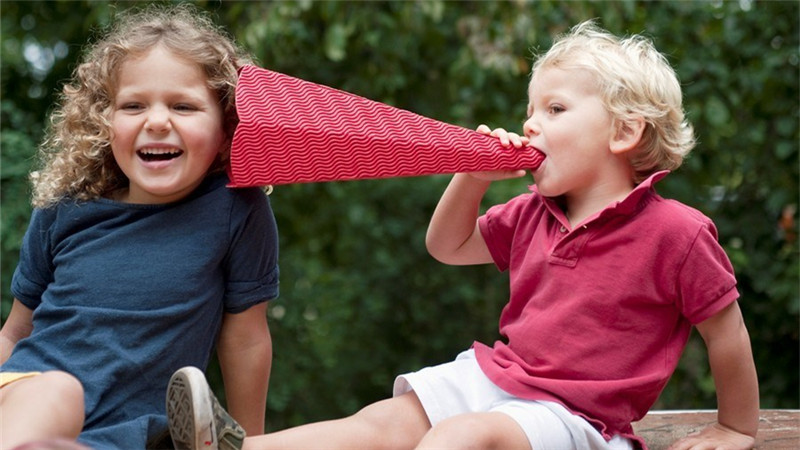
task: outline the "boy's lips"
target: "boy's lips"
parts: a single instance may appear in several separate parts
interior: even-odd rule
[[[541,150],[539,148],[532,145],[528,145],[528,146],[533,152],[537,154],[540,159],[538,160],[538,164],[537,164],[529,169],[532,172],[536,171],[541,165],[547,157],[547,154]]]
[[[546,156],[545,152],[540,148],[530,143],[526,146],[528,147],[532,150],[541,154],[544,156]]]

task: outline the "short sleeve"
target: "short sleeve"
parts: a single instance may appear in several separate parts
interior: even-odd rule
[[[226,283],[225,312],[237,313],[243,311],[254,305],[277,297],[279,293],[278,240],[277,227],[268,197],[259,189],[237,189],[237,201],[234,202],[231,214],[231,244],[225,262]]]
[[[525,208],[530,205],[531,194],[523,194],[512,199],[507,203],[493,206],[488,209],[485,214],[479,217],[478,225],[485,242],[495,264],[500,271],[504,271],[508,269],[510,261],[511,252],[516,232],[519,225],[520,218],[524,213]]]
[[[22,242],[19,261],[12,278],[11,285],[11,293],[28,308],[35,309],[41,301],[41,297],[47,287],[53,280],[54,267],[50,250],[50,230],[55,214],[53,210],[34,209],[27,229]]]
[[[693,324],[699,323],[709,318],[727,306],[738,298],[739,294],[736,288],[736,281],[732,264],[717,240],[716,228],[709,222],[700,228],[688,252],[678,275],[678,285],[680,300],[679,306],[684,316]]]

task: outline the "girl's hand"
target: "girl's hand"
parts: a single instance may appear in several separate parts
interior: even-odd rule
[[[755,444],[755,437],[740,433],[723,425],[717,423],[707,427],[699,432],[691,434],[677,441],[670,446],[668,450],[748,450],[753,448]]]
[[[476,130],[479,133],[498,138],[503,146],[508,147],[512,147],[518,149],[527,145],[529,141],[527,137],[518,135],[517,133],[509,132],[502,128],[497,128],[492,130],[487,126],[481,123]],[[493,181],[505,179],[518,178],[525,175],[525,170],[520,169],[518,170],[509,170],[487,171],[468,173],[474,178],[486,181]]]

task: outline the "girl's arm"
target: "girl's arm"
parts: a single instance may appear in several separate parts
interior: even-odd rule
[[[217,350],[224,383],[228,411],[250,436],[264,434],[264,429],[267,393],[272,361],[272,343],[266,316],[267,303],[261,303],[237,314],[226,313],[224,317]]]
[[[754,446],[759,420],[759,402],[758,381],[749,338],[738,303],[734,302],[723,310],[696,326],[707,346],[709,361],[717,392],[718,410],[718,421],[700,432],[686,437],[673,444],[672,449],[712,448],[749,449]]]
[[[10,356],[14,347],[19,340],[29,336],[33,328],[32,321],[32,315],[33,311],[27,307],[18,300],[14,298],[11,310],[7,319],[0,330],[0,365],[4,363]]]

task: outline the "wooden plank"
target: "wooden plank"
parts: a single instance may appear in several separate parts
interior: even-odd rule
[[[644,438],[651,450],[666,450],[670,444],[681,437],[700,430],[716,422],[716,410],[686,410],[684,411],[651,411],[640,421],[633,424],[635,432]],[[760,414],[759,429],[756,442],[756,448],[763,450],[800,450],[800,410],[762,410]]]

